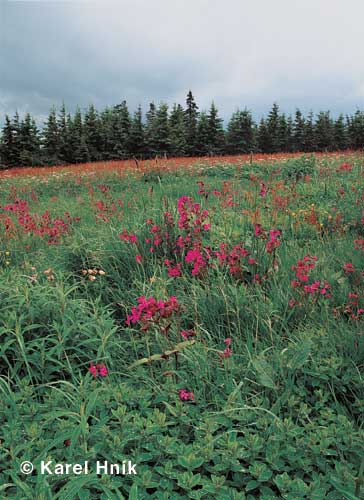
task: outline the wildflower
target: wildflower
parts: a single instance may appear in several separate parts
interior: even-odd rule
[[[225,343],[227,347],[230,347],[231,343],[231,338],[225,338],[224,340],[224,344]]]
[[[141,255],[137,254],[139,255],[136,255],[135,259],[138,264],[139,264],[142,262],[142,258]]]
[[[96,378],[98,373],[98,370],[96,366],[92,363],[90,363],[90,366],[88,371],[92,374],[94,378]]]
[[[225,358],[227,358],[231,356],[232,355],[232,351],[228,346],[223,352],[223,353],[222,357]]]
[[[343,270],[347,273],[351,273],[355,271],[355,269],[352,263],[346,263],[345,265],[344,263]]]
[[[103,363],[94,365],[91,361],[88,371],[92,374],[94,378],[97,378],[98,374],[101,377],[106,377],[108,374],[108,370],[105,364]]]
[[[191,329],[189,330],[182,330],[181,332],[181,336],[186,340],[188,340],[196,335],[195,331]]]
[[[178,391],[180,400],[183,401],[194,401],[194,393],[185,389],[182,389]]]
[[[260,184],[260,192],[259,194],[261,197],[265,197],[267,194],[268,190],[266,186],[262,181]]]
[[[108,374],[108,370],[105,364],[99,364],[95,366],[98,370],[98,372],[99,376],[104,377],[106,377]]]

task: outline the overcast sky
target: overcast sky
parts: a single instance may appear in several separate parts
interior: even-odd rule
[[[335,113],[351,113],[364,108],[364,0],[106,0],[93,1],[53,0],[0,0],[0,121],[8,113],[29,111],[40,119],[47,114],[51,105],[59,107],[63,100],[71,112],[78,103],[82,109],[93,102],[98,109],[127,100],[131,111],[140,103],[145,111],[150,100],[183,103],[188,89],[192,90],[200,109],[206,109],[213,99],[225,119],[233,110],[247,106],[257,118],[269,110],[275,100],[284,112],[293,112],[298,105],[304,112],[330,109]]]

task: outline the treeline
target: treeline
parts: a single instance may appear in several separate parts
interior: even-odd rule
[[[15,166],[48,165],[94,161],[162,156],[198,156],[232,154],[256,152],[266,153],[283,152],[305,152],[359,149],[364,148],[364,112],[357,110],[354,115],[333,119],[329,111],[321,112],[314,116],[312,112],[305,116],[297,109],[293,117],[280,112],[278,104],[274,104],[268,115],[255,124],[251,112],[246,109],[234,112],[225,129],[214,102],[208,111],[200,111],[190,90],[187,95],[185,106],[175,103],[171,109],[164,102],[156,106],[152,101],[144,117],[140,106],[132,115],[128,109],[126,101],[98,112],[92,104],[83,115],[78,108],[72,117],[63,104],[59,112],[53,107],[41,131],[32,117],[28,112],[21,121],[17,112],[13,118],[6,115],[0,138],[0,165],[4,168]]]

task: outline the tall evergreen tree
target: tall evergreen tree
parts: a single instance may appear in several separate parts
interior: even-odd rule
[[[135,112],[132,119],[130,130],[130,149],[133,155],[139,156],[143,156],[146,152],[145,135],[145,127],[143,123],[142,109],[140,104],[138,108]]]
[[[317,145],[319,151],[329,151],[333,149],[334,139],[334,129],[333,122],[330,116],[330,111],[320,112],[317,116],[314,129],[315,131],[315,141]]]
[[[89,155],[91,161],[101,160],[102,140],[100,127],[100,123],[97,112],[94,106],[91,104],[88,109],[85,115],[84,122],[84,127],[83,132]]]
[[[26,112],[26,114],[20,125],[19,142],[20,153],[19,156],[20,164],[24,166],[32,166],[36,165],[40,163],[40,142],[38,134],[38,130],[35,123],[34,119],[32,119],[30,114]]]
[[[197,135],[198,117],[198,108],[191,90],[189,90],[186,100],[185,118],[186,140],[186,153],[188,156],[192,156],[196,154]]]
[[[59,150],[59,158],[61,163],[66,163],[71,162],[72,158],[71,152],[69,150],[70,139],[68,123],[69,125],[71,118],[69,114],[67,118],[65,105],[63,102],[58,116],[57,125],[58,130]]]
[[[353,149],[360,149],[364,148],[364,112],[357,110],[353,116],[347,119],[347,124],[348,138],[349,146]]]
[[[277,103],[274,103],[269,113],[266,121],[267,133],[268,133],[267,138],[268,142],[266,146],[267,152],[278,152],[279,150],[279,107]]]
[[[206,156],[209,152],[209,140],[210,134],[209,119],[207,113],[203,111],[199,114],[197,128],[196,153],[194,154],[201,156]]]
[[[127,104],[125,100],[120,104],[113,107],[114,111],[116,114],[115,132],[116,132],[115,142],[116,152],[117,156],[121,158],[127,158],[130,154],[130,139],[131,119]]]
[[[305,121],[304,128],[304,140],[303,138],[304,146],[304,151],[307,152],[315,152],[317,149],[314,121],[313,113],[314,112],[310,111]]]
[[[5,117],[5,122],[2,131],[0,147],[1,157],[0,166],[7,167],[16,166],[17,162],[17,150],[15,142],[15,136],[13,126],[10,119],[7,114]]]
[[[271,151],[271,137],[269,133],[265,118],[261,118],[257,131],[257,146],[258,150],[262,153],[267,153]]]
[[[158,153],[157,134],[156,110],[156,107],[153,101],[149,105],[149,109],[146,114],[146,126],[145,131],[146,147],[148,155],[154,156]]]
[[[84,128],[81,111],[77,108],[74,116],[72,121],[70,125],[70,136],[72,140],[73,160],[74,163],[79,163],[86,162],[90,161],[89,151],[88,149],[84,132]]]
[[[248,153],[252,151],[254,147],[254,132],[252,114],[246,109],[243,111],[237,110],[232,116],[228,124],[226,136],[226,153],[231,154]]]
[[[156,112],[155,121],[156,140],[156,144],[157,154],[161,155],[165,155],[169,154],[171,145],[170,140],[169,118],[168,113],[168,104],[161,102]]]
[[[208,140],[208,148],[209,154],[216,155],[220,154],[224,151],[225,143],[225,139],[224,132],[222,124],[222,119],[218,115],[218,110],[213,101],[208,114],[209,135]]]
[[[300,110],[298,108],[295,113],[295,117],[293,127],[293,150],[297,152],[300,151],[300,152],[305,151],[305,120]]]
[[[334,125],[334,149],[337,150],[343,150],[347,149],[348,145],[346,126],[345,122],[344,117],[341,113],[338,118],[335,120]]]
[[[170,114],[169,122],[170,136],[170,153],[174,156],[183,156],[186,154],[187,148],[186,132],[185,123],[185,114],[183,109],[181,105],[175,103]],[[196,142],[197,137],[195,137]]]
[[[44,126],[42,133],[42,152],[44,156],[45,161],[50,164],[56,164],[59,162],[60,146],[57,118],[56,111],[55,107],[52,107],[48,116],[48,118]]]

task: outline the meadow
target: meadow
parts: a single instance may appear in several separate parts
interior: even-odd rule
[[[364,157],[363,153],[203,160],[157,161],[142,165],[131,162],[124,168],[95,166],[4,171],[0,177],[0,497],[22,499],[109,499],[302,500],[357,500],[364,497]],[[40,474],[39,465],[43,459],[55,463],[118,462],[130,460],[136,464],[137,475]],[[19,467],[25,460],[34,463],[34,472],[23,475]]]

